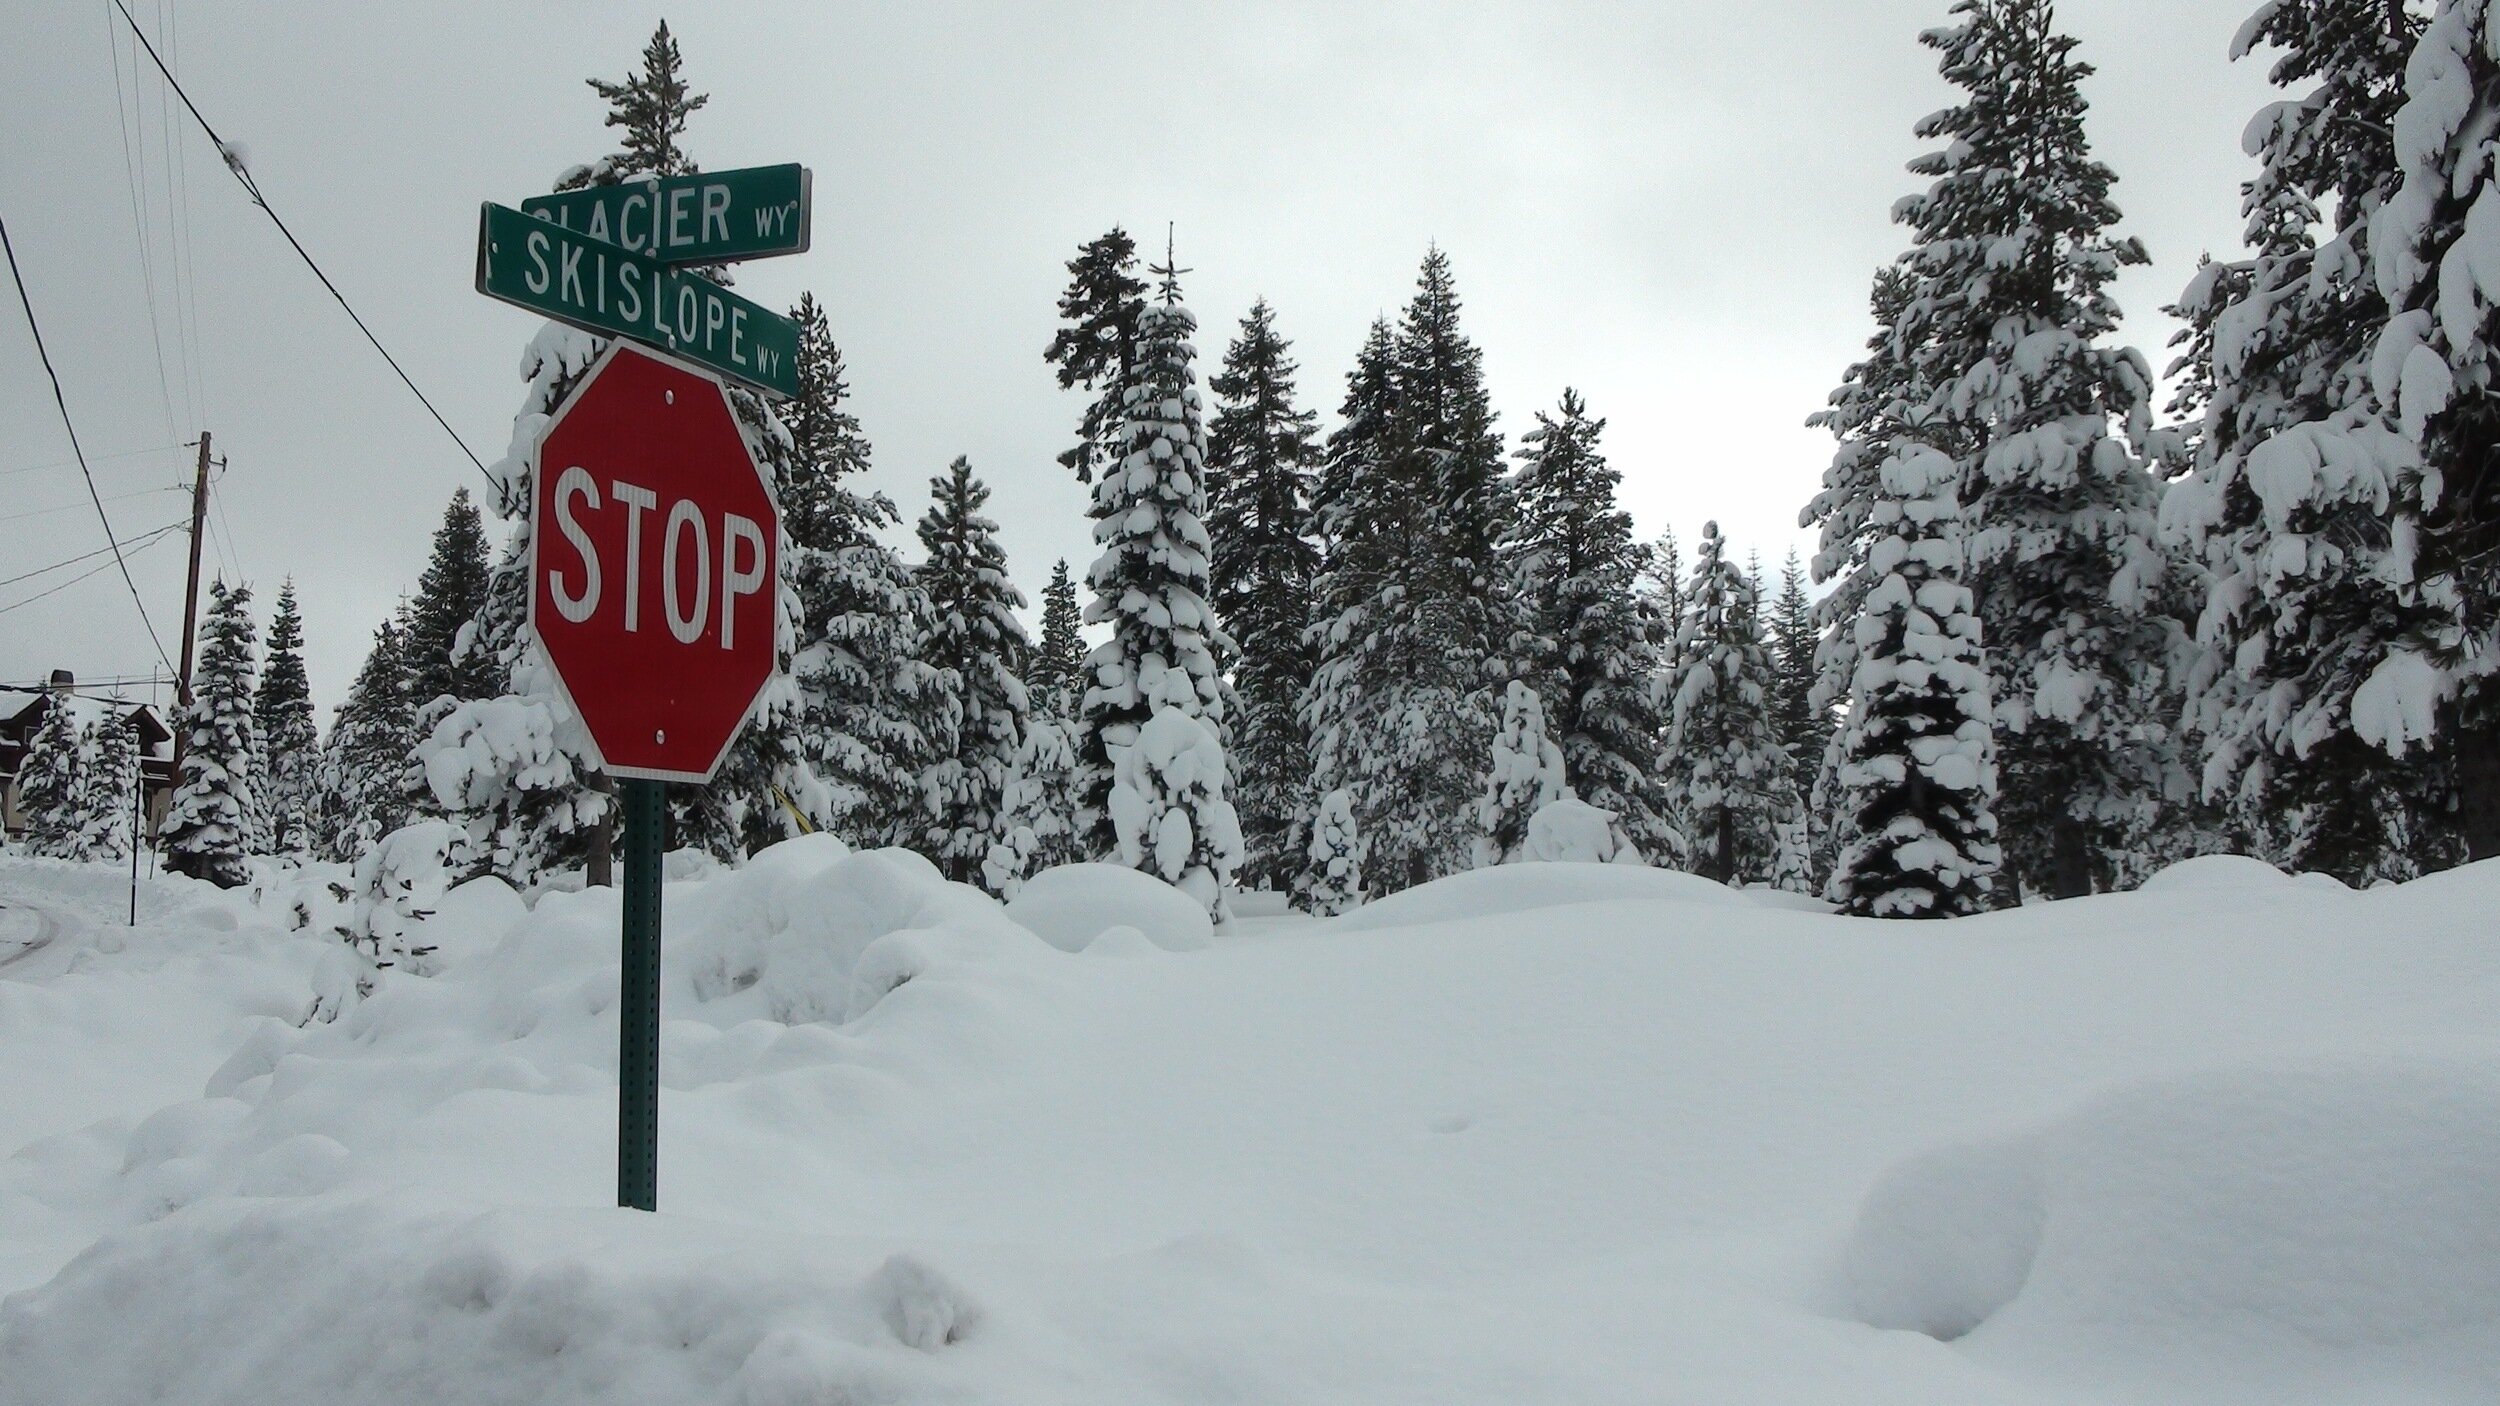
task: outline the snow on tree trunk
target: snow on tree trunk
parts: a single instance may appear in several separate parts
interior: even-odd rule
[[[1865,560],[1870,582],[1857,623],[1854,673],[1836,773],[1852,833],[1833,879],[1832,897],[1854,916],[1950,918],[1983,908],[2000,862],[1994,813],[1996,774],[1988,676],[1970,592],[1957,580],[1962,561],[1961,528],[1953,492],[1961,471],[1951,456],[1906,444],[1887,461],[1866,524],[1876,536]]]
[[[1476,818],[1482,832],[1477,842],[1476,867],[1488,867],[1521,859],[1532,817],[1542,809],[1568,796],[1562,752],[1547,736],[1544,711],[1536,690],[1515,680],[1506,687],[1502,726],[1494,741]]]

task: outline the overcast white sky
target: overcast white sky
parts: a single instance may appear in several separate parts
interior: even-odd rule
[[[1054,463],[1081,409],[1041,361],[1069,254],[1116,221],[1155,245],[1174,221],[1208,371],[1251,300],[1268,296],[1302,363],[1305,400],[1331,414],[1366,323],[1403,305],[1428,242],[1447,248],[1511,440],[1572,384],[1610,421],[1605,443],[1644,536],[1671,525],[1688,543],[1707,518],[1776,565],[1830,449],[1803,424],[1863,345],[1869,275],[1903,245],[1889,207],[1912,188],[1913,121],[1951,99],[1916,33],[1946,19],[1946,0],[1479,4],[729,3],[677,6],[550,0],[342,6],[334,0],[127,0],[219,130],[242,145],[272,202],[478,453],[491,462],[507,443],[530,316],[470,291],[478,201],[515,202],[613,145],[585,76],[624,76],[659,16],[679,33],[692,82],[712,95],[688,142],[708,168],[800,160],[815,170],[814,250],[741,268],[740,291],[772,307],[812,288],[831,310],[883,489],[916,518],[930,477],[963,452],[989,483],[1016,579],[1035,594],[1055,558],[1090,559],[1083,490]],[[180,519],[189,442],[205,424],[232,465],[219,483],[209,559],[268,595],[290,573],[304,598],[315,692],[326,710],[344,691],[374,625],[413,583],[448,494],[481,482],[243,195],[131,47],[108,0],[15,0],[0,53],[0,203],[115,525],[124,537]],[[2155,263],[2120,282],[2128,338],[2160,362],[2172,324],[2160,314],[2204,250],[2237,248],[2241,131],[2268,93],[2260,63],[2225,60],[2250,0],[2066,0],[2060,18],[2094,64],[2092,136]],[[0,579],[103,545],[17,308],[0,300]],[[68,666],[85,678],[151,672],[155,655],[111,570],[20,606],[106,558],[0,587],[0,683]],[[173,533],[132,561],[169,653],[177,650],[183,544]]]

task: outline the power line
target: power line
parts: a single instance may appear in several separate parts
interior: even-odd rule
[[[169,453],[189,446],[178,444],[166,444],[91,456],[89,463],[103,463],[148,455]],[[59,468],[76,467],[74,460],[58,460],[0,468],[1,476]]]
[[[70,566],[103,554],[115,546],[134,547],[165,533],[187,526],[186,519],[138,535],[55,563],[0,580],[0,586],[6,586]]]
[[[58,376],[49,356],[4,220],[0,218],[0,251],[4,251],[38,354],[51,385],[56,404],[94,506],[122,576],[161,663],[171,672],[173,668],[128,568],[79,441]]]
[[[212,142],[253,201],[270,218],[293,249],[407,387],[482,476],[500,489],[500,484],[369,327],[269,203],[237,152],[222,139],[189,97],[153,45],[131,17],[124,0],[112,0],[168,84]]]
[[[74,504],[58,505],[0,516],[0,523],[13,522],[75,509]],[[105,502],[119,502],[156,493],[176,491],[168,488],[145,488],[118,494],[101,500]]]
[[[144,184],[139,174],[143,166],[144,127],[141,131],[141,152],[133,152],[131,122],[124,105],[118,45],[108,12],[106,16],[111,60],[116,90],[116,109],[125,160],[126,183],[142,267],[142,282],[151,329],[162,404],[169,436],[177,432],[170,397],[170,376],[167,367],[154,273],[153,245],[142,203]],[[134,89],[137,76],[134,51]]]
[[[0,614],[5,614],[66,590],[102,572],[114,564],[125,562],[125,557],[116,543],[114,549],[115,563],[101,563],[85,572],[23,599],[0,606]],[[169,534],[161,532],[148,535],[129,555],[133,555]],[[151,624],[150,631],[153,640],[153,628]],[[123,570],[126,576],[127,569],[125,564]],[[172,667],[168,662],[168,670]]]

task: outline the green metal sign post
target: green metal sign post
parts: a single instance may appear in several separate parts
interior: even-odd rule
[[[662,871],[667,817],[665,782],[630,778],[620,782],[623,816],[622,961],[617,1193],[619,1207],[656,1211],[659,1074],[659,1010],[662,930]]]
[[[700,264],[802,253],[811,246],[811,179],[806,167],[793,163],[593,187],[524,199],[521,211],[668,265]]]
[[[797,324],[703,278],[628,249],[489,202],[482,208],[475,287],[484,294],[601,335],[626,338],[661,350],[778,398],[799,394]]]

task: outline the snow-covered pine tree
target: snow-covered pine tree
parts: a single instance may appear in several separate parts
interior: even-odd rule
[[[1209,610],[1210,574],[1203,409],[1190,338],[1197,323],[1179,299],[1177,272],[1168,264],[1161,268],[1161,296],[1140,314],[1134,375],[1120,416],[1127,429],[1128,454],[1098,477],[1092,509],[1096,540],[1104,550],[1087,577],[1094,596],[1085,620],[1110,626],[1111,638],[1090,654],[1081,728],[1088,818],[1095,848],[1184,886],[1221,920],[1226,912],[1222,892],[1241,860],[1238,821],[1228,797],[1221,735],[1225,700],[1217,657],[1232,646]]]
[[[1876,917],[1953,917],[1984,908],[2000,861],[1993,807],[1997,782],[1988,679],[1975,604],[1958,579],[1963,535],[1953,494],[1963,467],[1947,454],[1905,441],[1885,462],[1863,522],[1873,539],[1862,560],[1868,580],[1856,624],[1855,665],[1843,731],[1835,745],[1848,842],[1833,878],[1831,897],[1852,915]]]
[[[1494,737],[1482,795],[1476,808],[1479,831],[1475,860],[1480,869],[1519,860],[1532,817],[1544,806],[1569,796],[1563,751],[1550,740],[1545,713],[1537,691],[1516,679],[1507,685],[1501,728]]]
[[[2416,755],[2402,783],[2388,784],[2389,759],[2356,723],[2354,695],[2424,622],[2399,565],[2397,486],[2418,464],[2418,429],[2390,428],[2371,392],[2371,360],[2389,309],[2373,271],[2373,222],[2400,182],[2393,131],[2404,96],[2404,65],[2421,27],[2415,5],[2384,0],[2275,0],[2258,8],[2234,41],[2234,58],[2274,47],[2273,81],[2308,91],[2260,111],[2248,134],[2260,170],[2243,189],[2249,258],[2202,266],[2181,298],[2183,409],[2196,409],[2190,473],[2164,497],[2163,531],[2201,561],[2207,577],[2186,691],[2186,723],[2202,740],[2203,794],[2250,829],[2277,833],[2284,862],[2359,883],[2409,872],[2404,817],[2379,802],[2399,797],[2419,830],[2443,830],[2432,764]]]
[[[1556,415],[1537,414],[1537,427],[1524,435],[1514,485],[1519,517],[1507,547],[1535,637],[1543,644],[1530,665],[1553,737],[1561,750],[1568,787],[1578,798],[1611,813],[1637,848],[1651,854],[1674,852],[1654,767],[1661,724],[1651,685],[1671,623],[1655,615],[1637,580],[1646,556],[1615,496],[1620,477],[1596,446],[1606,421],[1590,417],[1577,391],[1565,389]]]
[[[1362,871],[1366,850],[1359,831],[1350,792],[1338,788],[1321,796],[1315,810],[1306,866],[1297,874],[1296,905],[1319,916],[1335,916],[1358,906],[1366,896]]]
[[[480,512],[465,487],[456,489],[433,538],[432,549],[413,598],[407,603],[400,648],[412,704],[423,711],[445,696],[456,701],[495,696],[502,685],[491,660],[474,651],[463,654],[456,649],[464,631],[473,629],[487,601],[491,554]]]
[[[1793,548],[1783,565],[1779,592],[1767,612],[1767,634],[1774,666],[1772,705],[1774,729],[1792,762],[1792,775],[1810,778],[1820,763],[1832,729],[1830,713],[1813,702],[1818,675],[1816,658],[1819,634],[1814,621],[1812,604],[1805,587],[1805,571]]]
[[[1819,635],[1813,705],[1828,711],[1847,695],[1855,666],[1856,621],[1864,595],[1877,579],[1865,570],[1866,556],[1878,539],[1867,523],[1881,492],[1881,467],[1903,435],[1903,419],[1923,397],[1895,328],[1917,285],[1905,260],[1876,272],[1869,302],[1878,330],[1869,338],[1867,358],[1848,367],[1842,384],[1829,395],[1827,408],[1807,418],[1810,426],[1831,430],[1838,442],[1819,491],[1800,514],[1800,526],[1819,528],[1818,547],[1810,562],[1812,579],[1832,587],[1816,604],[1813,620]],[[1816,786],[1821,790],[1829,783],[1827,756]]]
[[[1673,528],[1664,528],[1655,540],[1644,547],[1637,587],[1656,618],[1662,622],[1669,637],[1682,616],[1684,575],[1679,543]]]
[[[2422,744],[2453,798],[2451,823],[2470,860],[2500,856],[2500,642],[2500,471],[2492,448],[2500,439],[2500,170],[2500,13],[2489,0],[2442,0],[2406,64],[2406,100],[2392,122],[2399,185],[2370,219],[2370,250],[2389,315],[2372,355],[2372,386],[2399,434],[2421,446],[2419,466],[2403,466],[2393,479],[2391,548],[2377,562],[2384,578],[2397,587],[2398,629],[2349,703],[2353,731],[2397,757]],[[2363,474],[2382,474],[2389,457],[2373,453]]]
[[[1074,722],[1064,718],[1038,714],[1030,719],[1002,797],[997,830],[982,869],[982,885],[1005,900],[1013,898],[1025,879],[1048,868],[1081,861],[1086,855],[1076,821],[1080,808],[1078,741]]]
[[[924,843],[925,822],[918,780],[924,769],[954,747],[955,703],[939,672],[913,653],[929,625],[929,604],[905,563],[877,534],[900,518],[889,498],[849,486],[868,466],[870,446],[848,401],[843,363],[822,306],[804,295],[792,315],[800,323],[799,393],[784,410],[794,454],[783,492],[784,535],[802,603],[801,648],[793,666],[803,695],[802,737],[823,790],[824,827],[860,846]]]
[[[399,624],[388,618],[377,627],[369,653],[336,713],[318,765],[319,855],[328,861],[352,864],[384,836],[406,825],[411,818],[403,775],[412,746],[413,710]]]
[[[1028,659],[1026,678],[1028,697],[1034,715],[1073,721],[1084,687],[1084,668],[1087,651],[1080,634],[1081,610],[1067,561],[1060,558],[1042,592],[1041,637]]]
[[[138,739],[128,704],[115,700],[108,715],[80,729],[79,791],[76,857],[91,861],[116,862],[130,859],[134,837],[139,760]]]
[[[1134,369],[1147,284],[1136,276],[1135,241],[1117,226],[1081,247],[1077,257],[1066,264],[1071,280],[1058,305],[1063,324],[1044,353],[1045,362],[1056,367],[1061,389],[1082,388],[1094,395],[1080,421],[1078,443],[1058,456],[1059,462],[1074,471],[1080,482],[1091,482],[1096,471],[1123,458],[1127,436],[1121,422]]]
[[[213,580],[209,608],[202,623],[192,702],[181,718],[188,733],[165,826],[166,867],[229,889],[249,881],[248,830],[256,778],[251,769],[257,752],[252,707],[258,631],[250,612],[251,590]]]
[[[1535,644],[1513,584],[1497,559],[1514,511],[1477,349],[1458,328],[1459,306],[1446,257],[1436,248],[1426,257],[1416,293],[1396,333],[1377,323],[1349,377],[1342,424],[1332,438],[1318,506],[1328,559],[1314,590],[1318,662],[1303,702],[1315,761],[1314,790],[1348,789],[1368,848],[1367,871],[1377,888],[1394,891],[1471,866],[1483,741],[1499,727],[1499,687],[1516,674]]]
[[[69,694],[53,694],[46,714],[30,738],[19,768],[17,806],[24,819],[23,843],[28,854],[38,857],[66,859],[79,857],[82,818],[81,731],[69,705]]]
[[[1734,885],[1748,872],[1766,874],[1774,847],[1772,828],[1794,803],[1788,768],[1767,708],[1774,677],[1747,576],[1728,558],[1716,522],[1706,523],[1686,592],[1687,612],[1678,632],[1676,656],[1661,685],[1671,722],[1662,765],[1672,802],[1688,828],[1695,872]]]
[[[1209,428],[1208,496],[1214,609],[1241,652],[1233,668],[1237,709],[1230,718],[1236,807],[1242,818],[1246,851],[1242,886],[1283,891],[1306,859],[1310,769],[1308,741],[1298,713],[1299,697],[1314,664],[1308,636],[1312,584],[1320,562],[1309,506],[1317,452],[1315,414],[1297,406],[1291,345],[1275,330],[1272,308],[1263,299],[1256,301],[1228,348],[1222,371],[1209,382],[1220,403]]]
[[[916,653],[923,661],[953,676],[959,713],[955,750],[932,764],[921,777],[927,813],[920,847],[949,879],[979,884],[1023,744],[1029,711],[1021,671],[1029,644],[1015,612],[1025,601],[1009,580],[995,522],[981,515],[990,491],[973,474],[967,457],[957,457],[946,473],[931,479],[931,505],[916,527],[926,556],[915,574],[930,603],[930,621]]]
[[[254,701],[256,740],[261,750],[259,798],[267,823],[267,845],[271,854],[303,856],[311,853],[316,837],[318,739],[306,670],[302,656],[303,632],[291,577],[282,583],[268,635],[266,660]]]
[[[2119,214],[2108,195],[2115,176],[2089,154],[2080,81],[2092,71],[2055,26],[2052,0],[1957,0],[1957,24],[1921,35],[1966,100],[1920,121],[1917,134],[1944,144],[1910,165],[1934,183],[1895,208],[1914,238],[1900,265],[1911,280],[1891,331],[1930,441],[1962,465],[1966,576],[1983,620],[2006,797],[2000,812],[2009,867],[2023,883],[2058,897],[2086,893],[2110,879],[2114,856],[2156,823],[2168,757],[2165,718],[2182,629],[2162,597],[2167,559],[2154,541],[2158,488],[2129,444],[2149,437],[2152,376],[2139,352],[2100,346],[2120,315],[2106,288],[2121,267],[2146,260],[2140,243],[2108,233]]]

